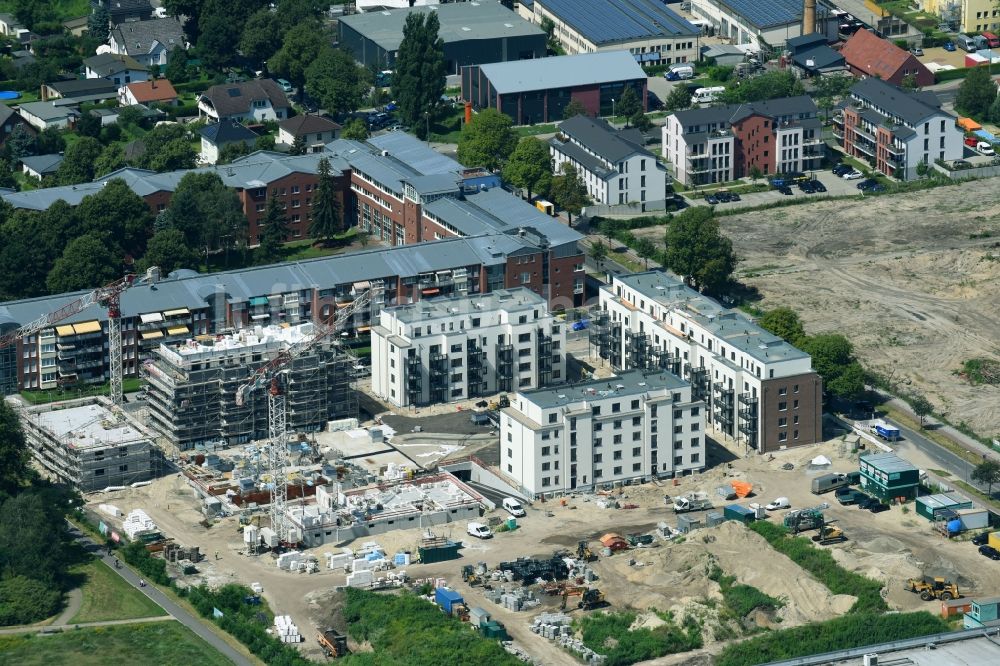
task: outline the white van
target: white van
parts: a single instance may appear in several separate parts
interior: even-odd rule
[[[522,517],[526,515],[526,513],[519,501],[511,497],[505,497],[502,501],[502,507],[513,516],[518,517]]]
[[[773,511],[781,509],[786,509],[790,508],[790,503],[788,497],[778,497],[773,501],[766,505],[765,508],[768,511]]]
[[[714,87],[705,87],[696,89],[692,97],[692,105],[706,104],[715,102],[721,94],[725,92],[725,86],[716,86]]]
[[[467,529],[467,533],[472,536],[482,539],[492,538],[493,534],[489,527],[481,523],[473,522],[468,524]]]
[[[665,72],[665,78],[671,81],[686,80],[694,77],[694,70],[692,66],[687,64],[682,64],[678,65],[674,64],[669,70]]]

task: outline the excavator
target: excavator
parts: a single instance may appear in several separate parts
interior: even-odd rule
[[[581,599],[577,604],[577,608],[588,610],[606,605],[605,595],[595,588],[565,586],[562,592],[562,600],[560,609],[566,611],[568,597],[580,595]]]
[[[925,576],[920,579],[908,579],[905,585],[905,589],[919,594],[921,599],[925,601],[929,601],[933,599],[947,600],[961,598],[961,595],[957,586],[953,581],[947,581],[942,577],[931,577]]]
[[[462,579],[471,587],[478,585],[483,584],[484,580],[480,576],[475,573],[475,567],[472,565],[465,565],[462,569]]]
[[[812,540],[822,545],[827,545],[846,541],[847,537],[843,530],[838,527],[827,524],[820,528],[820,534],[813,536]]]
[[[587,541],[582,540],[578,542],[577,553],[577,559],[587,562],[591,562],[597,560],[596,556],[590,548]]]

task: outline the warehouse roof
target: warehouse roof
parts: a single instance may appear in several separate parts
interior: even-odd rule
[[[444,4],[426,7],[370,12],[340,17],[339,22],[343,25],[351,28],[388,51],[397,51],[401,42],[403,29],[407,16],[414,12],[437,12],[440,24],[439,35],[445,43],[473,40],[498,39],[520,36],[543,36],[544,32],[499,3],[500,2],[468,2]]]
[[[713,0],[715,4],[730,10],[731,14],[741,17],[753,27],[762,28],[774,27],[801,21],[803,10],[802,0],[769,0],[765,3],[758,0]]]
[[[573,87],[625,80],[646,79],[646,74],[628,51],[610,51],[487,64],[481,65],[481,72],[488,78],[498,94]]]
[[[600,45],[660,37],[694,37],[700,34],[700,30],[658,0],[538,0],[539,5],[549,11],[578,32],[585,38],[596,45]]]

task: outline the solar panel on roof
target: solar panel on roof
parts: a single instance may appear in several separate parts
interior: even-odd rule
[[[674,36],[697,35],[699,30],[671,10],[652,0],[541,0],[545,6],[591,41],[597,44],[667,35]]]
[[[761,27],[768,27],[792,23],[800,20],[802,16],[802,0],[768,0],[764,2],[760,0],[720,0],[720,4],[727,6],[735,13],[741,16],[754,26]]]

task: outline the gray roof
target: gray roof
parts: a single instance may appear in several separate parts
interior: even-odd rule
[[[795,53],[792,57],[793,62],[800,67],[811,70],[817,70],[835,67],[843,67],[846,63],[844,56],[839,52],[831,48],[824,43],[804,49]],[[812,64],[808,63],[812,60]]]
[[[118,54],[104,53],[84,59],[83,63],[89,69],[93,71],[102,77],[107,77],[119,72],[129,70],[148,71],[147,67],[139,63],[133,58],[124,54]]]
[[[917,467],[908,461],[892,453],[876,453],[878,454],[863,455],[860,460],[886,473],[891,473],[917,471]]]
[[[387,51],[396,52],[399,47],[406,18],[411,12],[436,11],[440,22],[439,35],[446,44],[456,42],[495,39],[523,36],[541,36],[545,33],[499,3],[500,2],[462,2],[404,9],[370,12],[344,16],[339,19],[340,23],[356,31]]]
[[[0,103],[0,125],[5,124],[8,119],[16,113],[16,111],[10,107],[5,104]]]
[[[421,300],[417,303],[391,307],[384,309],[402,323],[410,323],[454,316],[455,311],[464,312],[505,310],[509,312],[514,312],[530,310],[546,303],[541,296],[525,288],[501,289],[484,294],[460,295]]]
[[[940,108],[940,103],[933,92],[911,93],[879,79],[873,78],[866,78],[854,85],[851,89],[852,97],[859,99],[865,104],[875,108],[881,114],[897,118],[908,125],[915,125],[932,116],[940,114],[949,115]]]
[[[559,130],[570,137],[591,152],[613,164],[638,153],[653,156],[648,150],[623,137],[603,119],[595,119],[583,115],[579,115],[562,122],[559,126]]]
[[[799,48],[807,46],[812,47],[818,45],[827,45],[828,43],[826,36],[820,33],[811,33],[786,40],[786,48],[794,52]]]
[[[763,101],[678,111],[674,114],[683,126],[694,125],[703,125],[734,122],[753,114],[758,114],[772,118],[803,115],[815,115],[818,111],[813,99],[806,95],[792,97],[780,98]]]
[[[63,155],[57,154],[49,154],[45,155],[31,156],[21,158],[20,162],[31,170],[43,175],[55,172],[64,159]]]
[[[628,51],[611,51],[485,64],[480,66],[481,73],[488,78],[498,94],[574,87],[629,80],[646,79],[646,74]]]
[[[460,188],[460,178],[456,173],[450,174],[435,174],[423,176],[417,176],[405,179],[405,183],[410,184],[418,194],[425,196],[448,193],[457,193]]]
[[[135,317],[140,314],[184,307],[195,309],[207,307],[209,296],[217,294],[229,302],[246,302],[252,297],[312,288],[326,289],[361,281],[400,276],[406,277],[446,269],[481,265],[504,265],[508,255],[531,244],[524,239],[502,235],[441,240],[429,243],[375,249],[308,260],[218,273],[189,276],[188,272],[152,285],[136,285],[122,295],[122,312],[124,317]],[[0,303],[0,325],[22,325],[71,302],[87,292],[80,292]],[[106,309],[97,304],[64,320],[66,324],[107,319]]]
[[[200,133],[201,136],[217,146],[237,142],[255,141],[259,136],[240,123],[224,117],[220,122],[205,126]]]
[[[461,171],[465,168],[455,160],[431,148],[424,142],[418,140],[412,135],[405,132],[395,131],[368,138],[367,142],[380,151],[388,152],[389,156],[399,161],[423,175],[451,173]]]
[[[696,37],[701,31],[658,0],[537,0],[538,4],[572,27],[588,40],[597,45],[671,37]]]
[[[65,98],[95,95],[109,95],[113,97],[117,96],[118,87],[112,82],[102,78],[97,78],[93,79],[77,79],[51,82],[44,84],[49,88],[53,89]]]
[[[273,79],[260,79],[236,83],[230,83],[211,86],[200,96],[200,100],[205,101],[213,107],[220,117],[246,113],[251,110],[254,102],[266,100],[276,109],[288,108],[290,104],[284,92]]]
[[[44,121],[49,121],[63,119],[77,114],[76,110],[62,106],[58,106],[50,102],[39,102],[28,102],[18,105],[20,109]]]
[[[598,178],[606,179],[617,175],[617,171],[607,167],[602,160],[585,150],[580,146],[572,141],[562,141],[557,137],[552,137],[549,141],[549,145],[554,149],[582,166],[589,172],[595,174]]]
[[[184,47],[185,42],[182,24],[174,17],[137,21],[129,21],[115,26],[111,31],[110,39],[124,48],[126,53],[131,56],[145,55],[151,52],[155,43],[162,45],[169,51],[177,46]]]
[[[684,311],[686,315],[734,348],[764,363],[786,360],[808,358],[809,355],[762,328],[735,309],[728,309],[712,299],[690,288],[674,275],[661,271],[649,271],[617,277],[619,281],[661,305]]]
[[[545,388],[519,392],[527,401],[545,409],[564,406],[584,401],[592,401],[596,399],[616,397],[632,397],[663,389],[671,390],[689,387],[689,383],[668,372],[646,372],[634,370],[615,376],[550,388]]]
[[[279,123],[279,127],[284,130],[295,136],[311,133],[316,133],[339,130],[342,127],[337,123],[323,116],[308,114],[304,114],[287,118]]]

